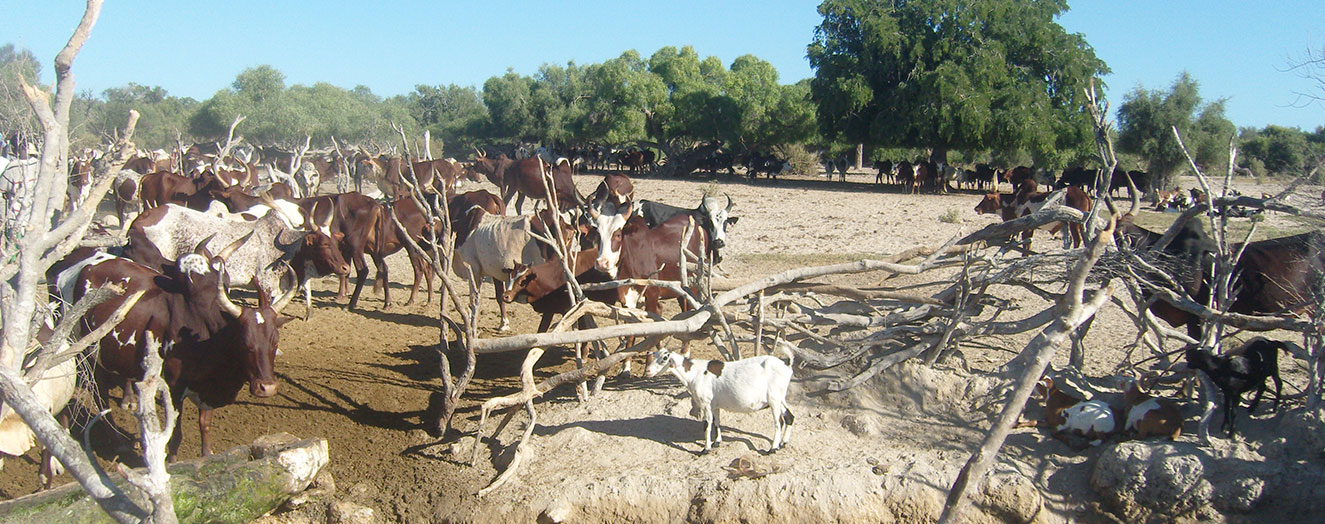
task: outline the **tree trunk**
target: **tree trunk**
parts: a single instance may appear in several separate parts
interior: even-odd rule
[[[858,171],[864,168],[863,164],[864,158],[864,144],[857,144],[856,148],[854,165],[854,169]]]
[[[319,438],[302,440],[284,434],[262,438],[252,446],[240,446],[206,459],[177,463],[169,467],[175,510],[181,523],[247,523],[275,509],[292,495],[302,492],[329,460],[327,440]],[[114,522],[78,484],[72,483],[50,490],[0,503],[0,521],[29,523]],[[121,478],[117,478],[116,485],[141,506],[146,498]]]

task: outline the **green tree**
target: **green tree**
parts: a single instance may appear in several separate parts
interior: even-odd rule
[[[474,87],[462,87],[452,84],[447,86],[435,86],[417,85],[414,92],[407,96],[410,113],[419,124],[427,128],[435,139],[440,140],[450,154],[464,154],[486,136],[488,115],[479,93]]]
[[[1310,135],[1296,128],[1269,125],[1260,130],[1244,129],[1240,136],[1240,144],[1239,163],[1244,166],[1252,166],[1252,159],[1259,160],[1267,172],[1256,174],[1278,174],[1297,175],[1310,165],[1314,157],[1320,154],[1316,145],[1311,142]]]
[[[483,100],[488,110],[491,122],[493,135],[521,141],[536,140],[536,134],[533,122],[533,102],[531,94],[534,80],[520,75],[509,69],[505,75],[491,77],[483,85]]]
[[[30,140],[37,140],[39,134],[37,124],[30,107],[19,86],[20,75],[31,85],[37,85],[40,75],[41,67],[35,56],[30,50],[17,48],[11,43],[0,47],[0,135],[16,132]]]
[[[199,103],[193,99],[170,96],[164,88],[157,86],[146,86],[130,83],[122,87],[104,89],[98,101],[89,101],[90,106],[86,123],[89,132],[102,142],[126,125],[130,108],[137,110],[141,115],[134,137],[135,142],[142,147],[151,149],[160,148],[169,150],[175,146],[177,138],[187,144],[196,141],[189,133],[189,117],[198,108]]]
[[[1069,34],[1053,19],[1068,8],[1064,0],[825,0],[818,9],[823,18],[807,51],[815,73],[810,92],[817,106],[820,131],[828,138],[841,136],[849,143],[870,143],[892,148],[931,148],[934,160],[944,160],[948,150],[1025,149],[1047,164],[1061,164],[1093,147],[1088,118],[1082,109],[1086,84],[1109,71],[1080,34]]]
[[[1222,168],[1226,162],[1228,144],[1235,131],[1234,126],[1223,116],[1223,100],[1202,106],[1198,83],[1184,71],[1167,92],[1146,90],[1138,87],[1125,96],[1118,110],[1119,129],[1118,146],[1121,151],[1138,155],[1147,162],[1153,188],[1161,189],[1172,187],[1176,178],[1189,163],[1171,129],[1176,128],[1199,166],[1204,170]]]

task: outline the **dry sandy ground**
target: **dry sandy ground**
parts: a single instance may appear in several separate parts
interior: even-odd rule
[[[791,393],[796,422],[789,447],[769,456],[772,418],[766,413],[723,415],[727,442],[702,456],[702,423],[689,418],[685,391],[670,377],[611,380],[601,395],[581,404],[567,386],[538,402],[539,418],[526,460],[511,483],[481,498],[476,495],[510,459],[511,447],[527,420],[523,415],[495,441],[483,440],[477,466],[468,466],[479,401],[514,392],[521,353],[484,356],[453,425],[466,435],[431,436],[423,429],[429,396],[439,389],[437,304],[382,309],[381,297],[366,290],[363,311],[350,313],[332,303],[334,280],[316,284],[312,321],[295,320],[282,329],[278,396],[260,401],[242,393],[239,403],[218,411],[212,426],[215,449],[248,442],[262,434],[280,432],[329,438],[333,460],[330,468],[341,496],[372,506],[388,521],[531,521],[543,514],[579,521],[933,521],[953,480],[1000,407],[1006,381],[987,373],[1012,357],[1034,334],[988,338],[962,345],[960,358],[933,367],[905,364],[845,394],[819,395],[828,373],[799,369]],[[873,175],[858,174],[847,184],[814,179],[768,182],[638,179],[636,197],[693,206],[706,190],[732,196],[740,222],[731,232],[721,273],[740,282],[791,268],[881,256],[917,246],[935,246],[994,221],[973,212],[978,194],[906,195],[872,186]],[[1032,428],[1015,430],[969,515],[973,521],[1112,522],[1086,483],[1097,449],[1078,452]],[[1136,331],[1117,306],[1108,306],[1087,336],[1087,376],[1106,376],[1114,370]],[[952,270],[905,278],[872,273],[830,278],[828,282],[864,286],[883,285],[919,294],[933,293],[952,282]],[[0,477],[0,495],[11,497],[33,492],[36,482],[34,453],[7,461]],[[1261,443],[1273,440],[1280,416],[1258,415],[1242,424],[1248,436],[1242,456],[1254,458]],[[1017,319],[1040,311],[1047,303],[1026,293],[997,289],[1020,307],[1006,314]],[[536,375],[546,377],[574,366],[565,349],[554,348],[541,360]],[[1301,499],[1273,496],[1258,512],[1232,520],[1254,521],[1292,509]],[[198,455],[196,412],[190,404],[184,411],[185,458]],[[533,332],[539,319],[525,305],[512,305],[513,333]],[[403,299],[410,272],[403,254],[391,258],[394,295]],[[482,336],[498,336],[490,286],[483,287]],[[1287,393],[1296,393],[1306,383],[1297,363],[1286,358]],[[725,468],[741,457],[761,478],[735,475]],[[131,459],[103,443],[97,450],[103,459]],[[582,191],[590,191],[599,177],[587,174],[576,179]],[[1040,232],[1036,241],[1045,248],[1059,244]],[[714,355],[711,346],[697,345],[699,356]],[[304,306],[293,303],[287,313],[301,316]],[[1270,191],[1249,183],[1246,192]],[[1066,363],[1065,350],[1054,362]]]

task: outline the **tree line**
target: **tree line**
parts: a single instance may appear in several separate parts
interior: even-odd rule
[[[1051,169],[1090,164],[1095,155],[1091,124],[1084,107],[1084,92],[1110,71],[1081,34],[1070,34],[1054,20],[1068,9],[1065,3],[1021,0],[928,1],[827,0],[818,8],[823,18],[806,50],[816,76],[784,85],[771,63],[747,54],[727,64],[713,56],[701,57],[693,47],[665,47],[646,57],[633,49],[597,64],[545,64],[530,76],[509,70],[477,86],[418,84],[411,93],[384,98],[361,85],[348,89],[327,83],[287,85],[283,73],[268,64],[247,69],[205,101],[170,95],[164,88],[134,84],[76,96],[70,141],[77,147],[103,143],[125,124],[130,107],[142,114],[136,138],[141,145],[155,149],[220,138],[238,113],[248,116],[237,131],[256,144],[291,144],[311,135],[314,145],[330,145],[331,136],[344,143],[388,145],[398,141],[392,123],[419,137],[427,129],[435,152],[463,158],[476,147],[521,143],[562,146],[633,145],[657,149],[664,158],[709,153],[721,149],[738,154],[794,146],[838,157],[862,144],[869,158],[1042,166]],[[1132,89],[1118,106],[1118,143],[1125,167],[1152,171],[1156,185],[1168,186],[1188,168],[1170,128],[1177,127],[1201,166],[1224,164],[1231,139],[1240,149],[1239,164],[1256,174],[1299,174],[1325,155],[1325,126],[1309,131],[1280,126],[1238,129],[1224,115],[1224,100],[1202,101],[1197,82],[1183,71],[1167,90]],[[36,129],[13,85],[20,74],[35,83],[42,69],[30,52],[10,44],[0,47],[0,131]]]

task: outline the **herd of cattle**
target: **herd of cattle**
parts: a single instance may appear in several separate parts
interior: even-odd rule
[[[273,369],[279,343],[278,328],[290,318],[279,314],[303,287],[306,319],[311,313],[310,280],[335,274],[341,281],[336,300],[355,310],[367,276],[367,258],[374,262],[386,309],[392,306],[386,257],[410,244],[426,246],[454,232],[454,272],[462,278],[491,279],[501,312],[500,330],[507,330],[506,302],[526,302],[543,315],[540,331],[570,306],[558,252],[575,253],[574,271],[582,282],[622,279],[680,279],[683,239],[691,261],[719,260],[734,204],[730,198],[705,197],[694,207],[680,207],[635,198],[632,180],[622,173],[607,173],[593,194],[584,197],[575,187],[569,161],[545,162],[538,154],[521,159],[478,152],[471,161],[440,160],[416,161],[360,154],[346,159],[338,176],[332,162],[326,175],[336,177],[362,168],[373,177],[363,177],[381,194],[377,199],[356,191],[318,195],[319,162],[307,162],[310,181],[301,184],[299,161],[258,166],[247,153],[225,158],[197,148],[164,163],[145,155],[134,160],[117,177],[113,192],[128,244],[114,249],[81,248],[51,268],[46,279],[63,304],[73,304],[94,289],[111,282],[128,288],[124,294],[93,307],[84,317],[84,330],[89,332],[108,320],[130,294],[143,292],[120,323],[100,341],[94,364],[98,395],[104,399],[112,386],[122,386],[122,403],[133,403],[129,382],[142,377],[140,362],[152,341],[161,343],[165,374],[176,407],[187,397],[198,403],[202,454],[211,453],[209,430],[211,410],[233,403],[245,384],[254,397],[270,397],[278,390]],[[677,294],[657,287],[630,286],[591,296],[601,301],[660,311],[660,301]],[[427,281],[429,303],[433,298],[431,265],[420,251],[408,250],[415,276],[409,304]],[[520,213],[525,198],[556,203],[532,215],[507,215],[508,203]],[[462,182],[485,179],[500,189],[500,196],[484,190],[457,192]],[[257,304],[245,307],[230,298],[234,288],[252,289]],[[70,162],[75,180],[86,171],[86,158]],[[182,436],[178,427],[169,444],[172,456]],[[351,265],[357,272],[352,292],[348,285]]]
[[[573,160],[477,154],[468,162],[445,159],[419,161],[362,153],[307,161],[268,153],[266,164],[258,162],[259,150],[222,157],[216,149],[196,147],[171,157],[141,155],[118,175],[112,190],[128,243],[116,249],[80,249],[52,268],[46,279],[64,304],[72,304],[91,290],[109,282],[126,286],[128,293],[92,308],[84,317],[88,332],[107,320],[129,294],[142,290],[143,296],[101,341],[96,366],[102,397],[113,384],[123,386],[124,402],[132,401],[127,382],[142,377],[140,362],[150,340],[161,342],[166,360],[165,373],[177,408],[186,396],[198,402],[202,454],[210,454],[210,410],[233,403],[245,384],[254,397],[270,397],[278,390],[273,369],[284,307],[303,289],[306,319],[311,313],[310,280],[336,274],[340,284],[336,300],[355,310],[367,277],[367,259],[373,260],[386,309],[392,307],[386,256],[406,249],[415,274],[408,305],[427,282],[427,302],[433,300],[432,264],[407,245],[425,245],[453,231],[456,275],[492,280],[501,313],[500,330],[507,330],[506,302],[526,302],[541,315],[540,332],[571,306],[558,252],[575,254],[569,266],[582,284],[622,279],[678,280],[684,261],[720,260],[728,226],[736,222],[731,198],[705,197],[694,207],[679,207],[636,198],[630,177],[608,172],[591,195],[581,195],[572,180]],[[1325,265],[1321,232],[1249,244],[1235,272],[1241,276],[1230,311],[1251,314],[1279,314],[1307,309]],[[945,187],[948,180],[990,191],[975,209],[1008,220],[1034,212],[1049,199],[1027,167],[1000,172],[983,165],[961,171],[927,162],[880,164],[877,181],[900,184],[914,192]],[[1180,281],[1201,304],[1207,298],[1213,245],[1195,220],[1161,252],[1187,270]],[[680,297],[660,287],[626,286],[589,295],[594,299],[659,312],[660,300]],[[1085,212],[1090,211],[1095,172],[1068,170],[1055,185],[1065,189],[1065,204]],[[1199,319],[1158,300],[1151,309],[1171,324],[1199,330]],[[71,194],[85,199],[90,158],[71,160]],[[1125,221],[1122,235],[1132,247],[1151,243],[1159,236]],[[767,155],[747,157],[750,172],[784,168],[786,163]],[[1144,172],[1118,172],[1111,190],[1144,183]],[[251,290],[258,297],[254,306],[237,305],[228,294],[237,287]],[[501,191],[457,191],[464,181],[488,180]],[[645,165],[642,149],[613,156],[627,167]],[[525,198],[556,203],[531,215],[521,215]],[[339,193],[318,195],[321,178],[336,178]],[[1081,243],[1080,223],[1071,225],[1071,242]],[[1001,179],[1012,183],[1013,193],[995,192]],[[182,438],[178,426],[170,444],[173,455]],[[351,265],[356,273],[352,292],[348,285]],[[447,209],[446,217],[434,217],[431,209]]]

